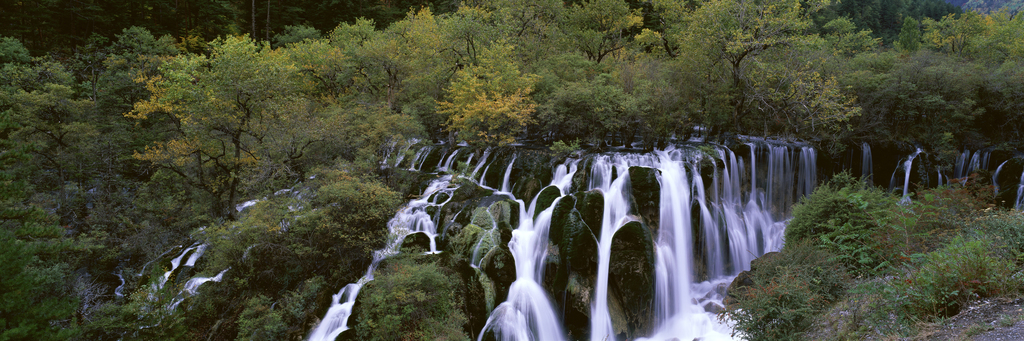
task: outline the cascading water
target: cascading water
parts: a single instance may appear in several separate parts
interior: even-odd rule
[[[553,210],[571,183],[572,176],[576,173],[578,160],[570,160],[556,168],[551,184],[559,189],[559,197],[533,218],[537,208],[537,196],[526,209],[521,199],[515,199],[519,204],[520,225],[513,231],[509,247],[515,260],[516,270],[516,279],[510,286],[507,300],[496,307],[487,320],[484,331],[491,331],[499,340],[508,341],[517,340],[554,341],[565,340],[564,334],[547,293],[539,283],[543,279],[544,267],[544,260],[547,254],[548,230],[550,226]],[[481,333],[478,339],[482,340],[485,333]]]
[[[436,225],[426,211],[427,207],[443,206],[451,198],[451,193],[456,189],[448,187],[453,176],[447,175],[432,181],[422,195],[420,199],[412,200],[397,213],[388,223],[389,235],[387,243],[383,249],[375,251],[373,259],[364,276],[355,283],[348,284],[332,297],[332,303],[324,317],[307,339],[313,341],[326,341],[333,340],[348,328],[347,323],[359,292],[363,285],[373,279],[373,275],[380,262],[387,258],[397,254],[405,237],[413,233],[423,233],[430,238],[430,249],[427,253],[437,253],[436,244]],[[448,193],[444,202],[430,202],[431,197],[435,200],[439,197],[432,195],[441,192]],[[453,158],[456,151],[449,160]]]
[[[865,142],[862,145],[862,166],[861,175],[869,184],[873,182],[873,162],[870,145]]]
[[[597,180],[604,197],[604,209],[602,215],[601,235],[598,244],[598,265],[597,280],[591,318],[591,340],[606,340],[614,338],[615,332],[608,309],[608,282],[612,239],[616,231],[624,224],[632,220],[628,215],[630,206],[628,201],[629,181],[628,162],[619,158],[613,158],[599,157],[594,160],[594,179]],[[612,179],[614,169],[618,176]]]
[[[906,204],[910,202],[909,191],[911,170],[912,170],[913,161],[922,151],[919,147],[902,163],[902,168],[904,171],[903,184],[902,188],[903,194],[900,203],[902,204]],[[896,187],[898,170],[897,168],[892,177],[890,183],[890,190],[894,190]]]

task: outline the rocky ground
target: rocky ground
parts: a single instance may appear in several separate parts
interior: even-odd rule
[[[955,316],[941,323],[926,328],[914,339],[927,340],[960,340],[995,341],[1024,340],[1024,299],[993,298],[975,302]]]

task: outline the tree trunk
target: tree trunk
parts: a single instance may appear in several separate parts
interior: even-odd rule
[[[251,19],[252,33],[252,37],[255,41],[256,33],[257,35],[256,26],[256,15],[255,0],[252,0],[251,4],[252,14]]]

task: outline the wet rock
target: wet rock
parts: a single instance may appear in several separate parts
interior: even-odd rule
[[[623,315],[628,323],[627,337],[632,338],[649,335],[653,328],[653,310],[650,304],[654,299],[655,281],[655,268],[654,239],[649,229],[639,222],[634,221],[626,224],[617,231],[613,237],[611,247],[611,256],[609,268],[610,275],[609,279],[621,297]]]
[[[709,301],[711,302],[706,302],[703,306],[704,311],[709,313],[716,314],[720,313],[724,311],[725,311],[725,307],[718,303],[713,301]]]
[[[507,248],[499,246],[493,248],[486,254],[481,262],[481,268],[488,277],[494,282],[496,294],[496,302],[504,302],[508,294],[509,287],[516,279],[516,270],[514,258]]]
[[[559,244],[561,252],[564,256],[563,263],[567,263],[570,267],[582,273],[591,273],[596,272],[598,241],[577,211],[571,211],[565,221],[562,232],[562,238]]]
[[[726,308],[730,310],[736,309],[736,305],[738,302],[735,297],[741,295],[746,292],[749,288],[755,284],[752,279],[749,271],[741,271],[728,287],[726,297],[723,302]]]
[[[585,192],[578,192],[573,195],[576,197],[576,208],[584,222],[588,225],[594,235],[600,235],[604,209],[604,200],[603,193],[599,190],[592,190]]]
[[[659,170],[645,167],[630,167],[629,171],[631,183],[631,189],[632,205],[643,221],[654,233],[657,233],[660,220],[660,192]]]
[[[405,237],[401,246],[402,252],[416,253],[417,252],[425,252],[430,251],[430,245],[431,241],[429,236],[421,232],[419,232],[410,234]]]
[[[519,181],[516,181],[511,190],[514,196],[518,198],[532,198],[536,196],[539,191],[544,187],[540,180],[532,177],[528,177],[526,178],[520,178]]]
[[[542,211],[548,208],[561,194],[560,190],[554,186],[548,186],[543,189],[537,197],[536,201],[536,205],[534,213],[534,219]]]
[[[582,160],[578,165],[577,172],[573,176],[569,190],[571,192],[577,192],[589,190],[589,185],[593,160],[593,159],[589,157]]]

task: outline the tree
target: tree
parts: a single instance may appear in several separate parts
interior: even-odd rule
[[[821,0],[806,2],[795,0],[713,0],[704,3],[687,15],[686,28],[679,33],[688,46],[695,47],[702,46],[700,53],[705,53],[710,61],[723,61],[727,70],[727,78],[733,94],[730,101],[732,106],[731,120],[736,130],[740,132],[744,120],[751,111],[751,94],[754,90],[749,75],[750,65],[756,65],[761,55],[772,50],[796,45],[807,41],[809,35],[805,32],[810,26],[811,22],[808,15],[830,4],[831,0]]]
[[[896,43],[897,47],[906,52],[912,53],[917,51],[919,49],[921,42],[921,33],[918,21],[908,16],[904,21],[902,28],[900,32],[898,41]]]
[[[65,340],[79,332],[69,322],[78,302],[67,294],[62,285],[68,280],[69,267],[53,257],[70,247],[61,237],[63,230],[55,225],[43,210],[26,204],[27,183],[12,172],[17,165],[30,159],[31,146],[11,139],[11,134],[20,129],[10,111],[0,112],[0,242],[3,246],[0,250],[0,340]]]
[[[632,28],[642,26],[644,20],[637,11],[631,10],[626,2],[621,0],[591,0],[574,5],[566,10],[566,19],[563,28],[569,44],[573,45],[591,60],[600,63],[608,55],[625,47],[629,37],[626,31]]]
[[[925,27],[924,38],[925,42],[931,45],[934,49],[957,55],[959,57],[964,57],[965,51],[972,51],[976,39],[983,34],[986,28],[979,13],[971,11],[964,14],[958,18],[951,14],[938,21],[927,18],[922,22]]]
[[[438,102],[439,113],[447,117],[449,131],[462,139],[475,143],[491,145],[506,145],[515,141],[515,137],[529,124],[534,121],[533,115],[536,106],[529,96],[538,79],[537,75],[521,73],[513,58],[513,47],[506,44],[496,44],[482,51],[479,65],[469,66],[456,72],[455,77],[447,90],[448,100]]]
[[[161,75],[143,79],[152,95],[150,99],[138,103],[126,116],[140,121],[164,114],[172,123],[169,140],[156,142],[135,154],[135,158],[146,161],[177,175],[189,185],[207,194],[215,217],[233,217],[245,177],[263,174],[283,175],[294,178],[304,172],[295,166],[310,147],[326,141],[337,128],[329,117],[320,116],[321,110],[302,95],[304,87],[297,68],[286,60],[286,55],[265,45],[257,45],[249,38],[228,37],[211,42],[211,56],[192,55],[175,58],[161,67]]]

